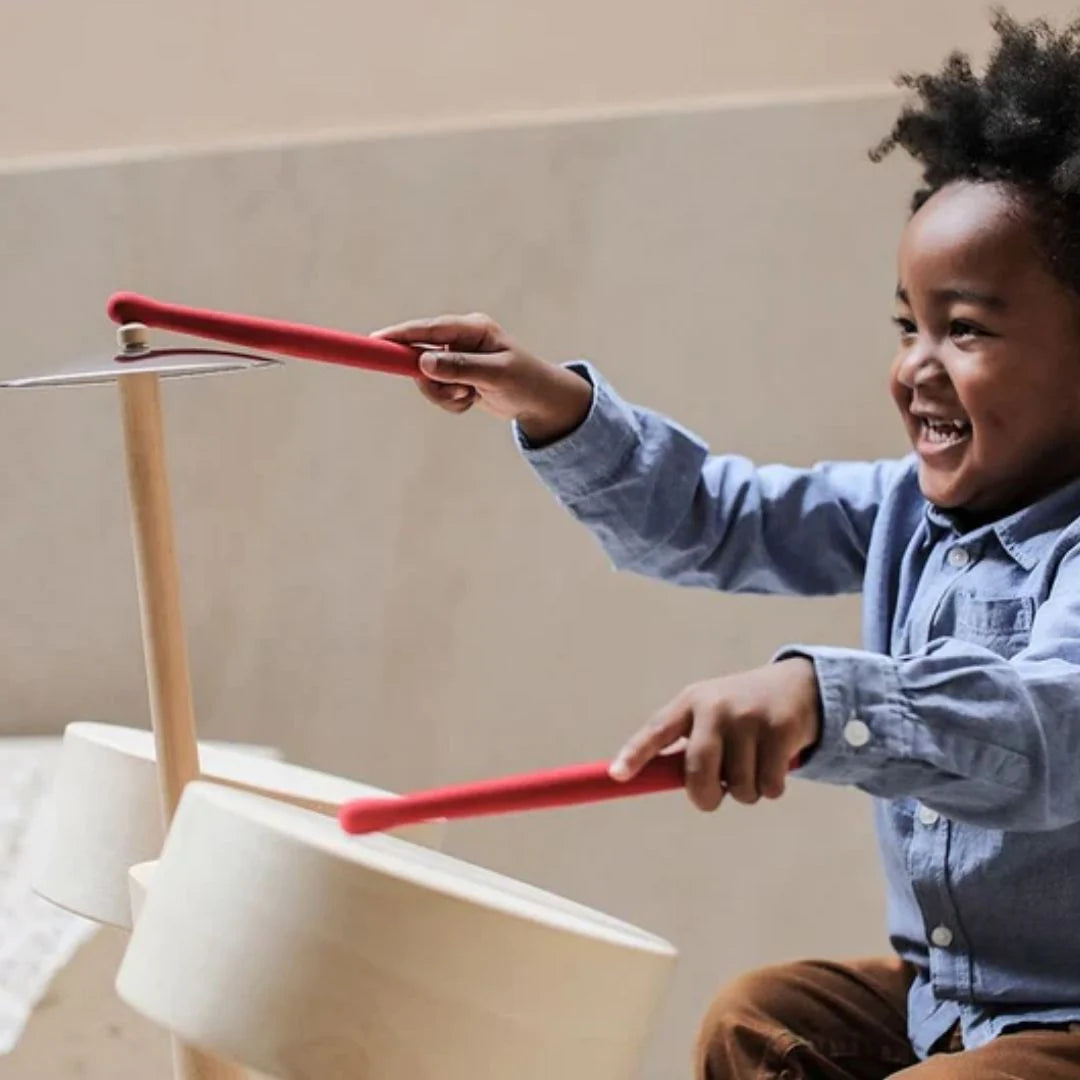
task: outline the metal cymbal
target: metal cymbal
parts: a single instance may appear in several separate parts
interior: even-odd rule
[[[237,351],[191,348],[172,348],[156,349],[146,348],[138,351],[119,352],[110,357],[97,357],[65,369],[0,381],[0,388],[37,388],[82,386],[112,383],[128,375],[141,374],[155,374],[163,378],[179,378],[231,373],[249,369],[282,365],[280,360]]]

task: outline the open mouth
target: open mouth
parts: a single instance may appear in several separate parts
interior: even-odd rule
[[[971,438],[972,428],[970,421],[963,419],[948,420],[931,418],[926,416],[916,416],[915,418],[919,426],[919,441],[937,448],[945,448],[961,444]]]

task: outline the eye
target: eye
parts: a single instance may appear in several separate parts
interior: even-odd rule
[[[915,324],[911,319],[900,316],[895,316],[892,321],[897,328],[901,337],[909,337],[914,335],[917,331]]]
[[[954,320],[950,323],[949,330],[949,336],[955,339],[971,341],[977,338],[991,336],[988,332],[981,327],[975,324],[965,320]]]

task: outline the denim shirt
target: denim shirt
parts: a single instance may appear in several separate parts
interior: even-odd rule
[[[811,468],[758,467],[740,456],[713,456],[701,439],[657,413],[626,404],[591,364],[570,365],[594,384],[593,404],[581,427],[552,445],[533,449],[517,431],[521,452],[559,501],[597,537],[615,567],[682,585],[742,593],[813,595],[863,593],[863,649],[793,645],[779,654],[811,657],[819,680],[823,722],[820,742],[794,775],[829,783],[853,785],[874,797],[878,841],[887,884],[888,934],[895,950],[918,969],[909,997],[909,1035],[920,1056],[959,1021],[967,1048],[980,1046],[1012,1026],[1080,1022],[1080,481],[1000,521],[964,532],[920,495],[914,458],[867,463],[823,463]]]

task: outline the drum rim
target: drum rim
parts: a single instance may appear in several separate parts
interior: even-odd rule
[[[284,785],[282,791],[299,792],[303,780],[325,781],[327,788],[334,788],[342,798],[379,797],[392,798],[399,797],[394,793],[364,782],[299,765],[279,757],[250,752],[247,747],[255,744],[200,739],[199,750],[204,782],[216,783],[220,771],[231,765],[248,765],[254,781],[262,777]],[[103,750],[145,765],[153,765],[156,757],[152,730],[96,721],[77,721],[68,724],[63,737],[96,750]]]
[[[592,939],[596,943],[674,959],[678,954],[674,946],[662,937],[626,921],[527,882],[386,833],[349,836],[326,817],[298,807],[278,803],[264,797],[197,780],[186,787],[177,815],[183,816],[186,802],[204,801],[225,809],[257,806],[267,812],[257,824],[275,831],[288,842],[310,843],[336,861],[358,865],[347,857],[350,850],[365,851],[364,868],[455,901],[477,905],[494,913]],[[326,835],[303,835],[297,826],[300,821],[314,822]],[[463,867],[476,877],[453,875],[453,868]],[[167,842],[161,859],[166,860],[170,849]],[[464,887],[465,882],[475,887],[476,893]],[[418,865],[428,871],[430,876],[418,871]],[[516,908],[509,901],[511,897],[521,906]],[[515,892],[513,886],[526,892]]]

